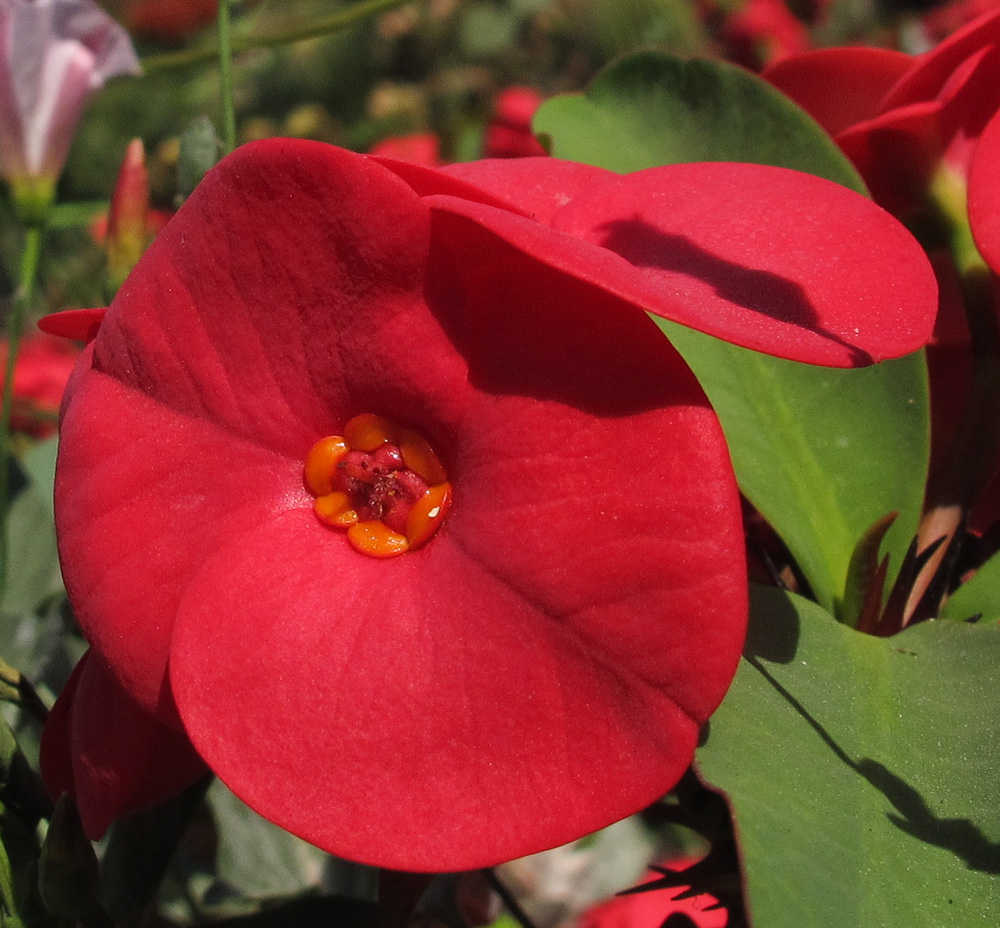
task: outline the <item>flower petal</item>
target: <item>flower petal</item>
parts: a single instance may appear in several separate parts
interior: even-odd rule
[[[421,282],[428,244],[426,207],[400,180],[362,157],[314,143],[279,141],[245,147],[209,176],[151,247],[105,316],[92,349],[92,362],[79,365],[68,390],[56,484],[57,520],[65,580],[83,630],[144,710],[171,720],[172,708],[163,680],[175,611],[187,578],[228,533],[242,531],[287,508],[312,508],[301,484],[301,464],[311,444],[360,412],[392,410],[397,420],[415,423],[458,402],[465,369],[435,325],[427,324]]]
[[[765,68],[761,75],[801,106],[833,136],[852,125],[877,116],[882,99],[895,83],[914,65],[915,59],[904,53],[887,49],[860,47],[819,49],[783,58]],[[831,92],[831,87],[837,87],[837,92]]]
[[[478,225],[525,253],[657,314],[743,346],[803,362],[848,367],[896,356],[921,348],[931,333],[936,307],[936,284],[925,255],[903,226],[865,198],[825,180],[785,169],[743,164],[681,164],[623,175],[582,193],[556,214],[553,227],[567,235],[558,238],[518,216],[448,197],[428,197],[440,233],[458,242]]]
[[[616,176],[613,172],[586,164],[545,157],[513,159],[495,159],[455,164],[436,170],[380,158],[375,159],[403,179],[421,196],[446,195],[505,209],[549,225],[555,212],[584,190],[598,183]]]
[[[994,116],[981,135],[970,170],[968,193],[969,220],[976,244],[983,257],[994,272],[1000,274],[1000,114]]]
[[[938,167],[944,150],[944,135],[942,129],[942,104],[938,101],[925,101],[892,110],[849,128],[839,134],[837,141],[864,179],[876,202],[895,213],[904,213],[925,196],[927,186]]]
[[[150,807],[170,797],[209,772],[182,732],[157,722],[134,703],[90,651],[82,658],[53,708],[44,730],[41,747],[41,768],[48,790],[55,797],[68,792],[77,802],[85,832],[93,841],[101,837],[113,819]]]
[[[1000,10],[980,17],[955,32],[931,50],[920,56],[915,65],[891,90],[883,101],[882,110],[886,111],[918,102],[933,99],[939,95],[965,60],[981,49],[1000,44]]]
[[[469,364],[470,396],[446,464],[455,499],[443,529],[424,549],[387,562],[359,556],[305,512],[288,512],[228,541],[194,578],[180,606],[171,659],[171,681],[185,727],[212,767],[244,801],[284,827],[342,856],[393,868],[424,871],[471,869],[562,843],[634,812],[669,788],[687,765],[700,725],[721,699],[737,661],[745,614],[745,579],[735,487],[718,423],[690,373],[650,321],[543,267],[529,282],[505,275],[505,254],[490,268],[463,263],[432,304]]]

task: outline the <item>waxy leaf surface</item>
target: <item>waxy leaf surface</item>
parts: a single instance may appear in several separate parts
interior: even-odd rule
[[[823,176],[863,193],[864,184],[828,135],[792,101],[747,70],[726,62],[696,59],[684,60],[656,52],[642,52],[627,57],[601,71],[583,95],[563,95],[543,103],[532,124],[537,134],[551,141],[551,155],[585,162],[624,173],[657,165],[689,162],[722,161],[777,165]]]
[[[755,590],[745,657],[730,693],[710,722],[710,735],[695,759],[700,776],[726,794],[734,814],[746,883],[748,908],[754,928],[799,928],[807,924],[830,928],[933,928],[992,924],[1000,907],[1000,790],[996,774],[1000,729],[995,707],[1000,678],[1000,631],[994,623],[979,626],[931,620],[890,638],[867,637],[840,624],[812,602],[771,589]]]

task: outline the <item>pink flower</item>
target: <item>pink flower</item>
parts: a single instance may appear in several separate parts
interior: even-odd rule
[[[109,78],[122,74],[139,74],[139,65],[126,32],[91,0],[0,0],[0,172],[20,197],[48,199],[65,162],[78,120],[89,98]]]
[[[747,593],[739,501],[719,424],[689,370],[641,308],[797,356],[843,364],[914,348],[927,337],[933,313],[933,279],[921,252],[897,223],[864,198],[807,175],[749,165],[681,165],[626,176],[547,158],[478,163],[441,170],[369,158],[314,143],[276,139],[243,147],[212,171],[147,251],[109,309],[72,380],[63,414],[56,494],[60,550],[69,596],[93,651],[43,741],[43,769],[52,789],[74,791],[88,832],[198,776],[197,763],[150,786],[142,773],[160,768],[163,747],[189,738],[201,758],[248,804],[283,827],[339,855],[392,868],[423,871],[471,869],[567,842],[637,810],[670,788],[690,762],[700,726],[721,700],[739,658]],[[125,743],[108,738],[109,718],[120,717],[146,737]]]

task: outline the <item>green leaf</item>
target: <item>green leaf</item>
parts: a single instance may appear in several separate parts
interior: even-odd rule
[[[37,832],[39,813],[37,799],[41,787],[22,753],[14,735],[6,723],[0,720],[0,928],[52,928],[56,921],[45,914],[38,890],[38,864],[39,846]]]
[[[248,898],[260,899],[292,895],[317,886],[327,857],[324,852],[262,818],[237,799],[221,782],[215,780],[209,790],[208,800],[218,824],[219,844],[217,855],[218,876],[226,884]]]
[[[963,620],[978,616],[991,620],[1000,619],[1000,553],[988,560],[969,581],[958,588],[948,599],[941,612],[941,618]]]
[[[8,583],[2,607],[3,613],[16,613],[29,612],[39,607],[44,601],[62,590],[50,496],[40,492],[34,481],[30,481],[14,499],[8,512],[7,532],[10,557]]]
[[[26,453],[22,460],[22,465],[32,487],[36,494],[47,504],[49,512],[54,518],[54,501],[53,497],[56,462],[58,447],[58,440],[55,436],[37,444]]]
[[[868,637],[837,623],[814,603],[771,589],[754,590],[751,630],[742,664],[730,693],[710,723],[710,736],[695,758],[701,777],[727,794],[736,820],[753,928],[795,928],[816,924],[829,928],[932,928],[994,924],[1000,908],[1000,803],[996,764],[1000,751],[1000,722],[994,709],[1000,681],[1000,628],[931,620],[889,638]]]
[[[929,427],[926,364],[922,352],[866,368],[846,370],[815,367],[774,358],[744,349],[664,320],[655,319],[697,375],[723,424],[741,490],[784,539],[820,604],[839,615],[855,546],[872,525],[893,511],[900,513],[883,542],[882,552],[889,555],[888,586],[893,581],[917,527],[922,506],[929,450]]]
[[[658,52],[639,52],[615,62],[597,76],[584,95],[558,96],[543,104],[532,123],[536,134],[550,137],[552,155],[600,166],[623,173],[658,165],[702,161],[734,161],[781,166],[819,175],[861,192],[866,191],[860,177],[829,136],[803,110],[763,80],[738,66],[719,61],[675,58]]]

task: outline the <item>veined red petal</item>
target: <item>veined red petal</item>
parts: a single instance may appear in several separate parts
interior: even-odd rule
[[[682,164],[624,175],[583,192],[555,215],[553,226],[561,237],[509,213],[446,197],[427,198],[435,214],[436,229],[460,248],[464,236],[491,235],[516,249],[653,313],[747,347],[799,361],[846,367],[897,356],[920,348],[930,335],[936,310],[936,282],[925,255],[902,225],[867,199],[828,181],[785,169],[743,164]]]
[[[107,311],[105,308],[66,310],[48,315],[38,321],[38,328],[51,335],[82,341],[89,342],[93,340]]]
[[[614,172],[584,164],[545,157],[489,159],[449,165],[437,170],[379,158],[375,159],[403,179],[422,197],[445,195],[501,208],[549,225],[555,212],[578,194],[597,183],[616,176]]]

